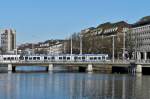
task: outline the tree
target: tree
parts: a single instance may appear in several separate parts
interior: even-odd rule
[[[126,34],[126,48],[128,52],[129,56],[129,58],[133,58],[133,56],[132,56],[135,51],[137,48],[137,35],[132,36],[133,34],[131,29],[127,31]]]

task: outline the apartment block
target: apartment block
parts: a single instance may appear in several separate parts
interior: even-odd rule
[[[2,29],[4,30],[0,30],[1,45],[1,49],[3,53],[9,53],[14,51],[15,48],[16,50],[16,30],[10,29]]]

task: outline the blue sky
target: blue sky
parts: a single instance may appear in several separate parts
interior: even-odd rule
[[[150,0],[0,0],[0,27],[1,29],[6,28],[12,28],[16,29],[17,33],[17,43],[19,44],[29,42],[33,42],[44,41],[48,39],[64,39],[70,35],[75,32],[79,32],[81,30],[85,28],[91,27],[95,27],[101,23],[110,21],[111,22],[115,22],[123,20],[132,23],[136,22],[138,19],[144,16],[150,15]]]

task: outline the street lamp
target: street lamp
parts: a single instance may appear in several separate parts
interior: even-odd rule
[[[125,47],[126,43],[126,33],[129,29],[128,28],[124,28],[123,31],[123,63],[125,59],[125,54],[126,50],[125,52],[126,49],[126,45]]]
[[[71,37],[71,48],[70,51],[71,49],[70,53],[72,56],[72,34]]]
[[[114,56],[115,52],[114,51],[115,44],[113,43],[115,43],[114,38],[116,35],[110,35],[111,38],[112,36],[112,61],[114,64],[114,58],[115,60]]]
[[[114,48],[115,44],[113,43],[115,43],[114,38],[116,35],[111,35],[107,37],[112,37],[112,61],[114,64],[114,53],[115,55]]]
[[[32,42],[32,54],[34,54],[34,44]]]
[[[79,35],[80,39],[80,53],[82,56],[82,39],[83,35],[81,34]]]
[[[115,35],[112,35],[113,40],[112,45],[113,50],[112,48],[113,51],[112,52],[112,60],[114,64],[114,39]]]

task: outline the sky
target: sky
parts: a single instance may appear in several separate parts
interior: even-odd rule
[[[16,30],[17,38],[17,44],[36,42],[44,41],[50,39],[65,39],[75,32],[79,32],[84,29],[91,27],[95,27],[105,22],[115,22],[124,20],[125,21],[129,23],[134,23],[144,16],[146,16],[150,15],[150,0],[0,0],[0,29],[11,28],[15,29]]]

